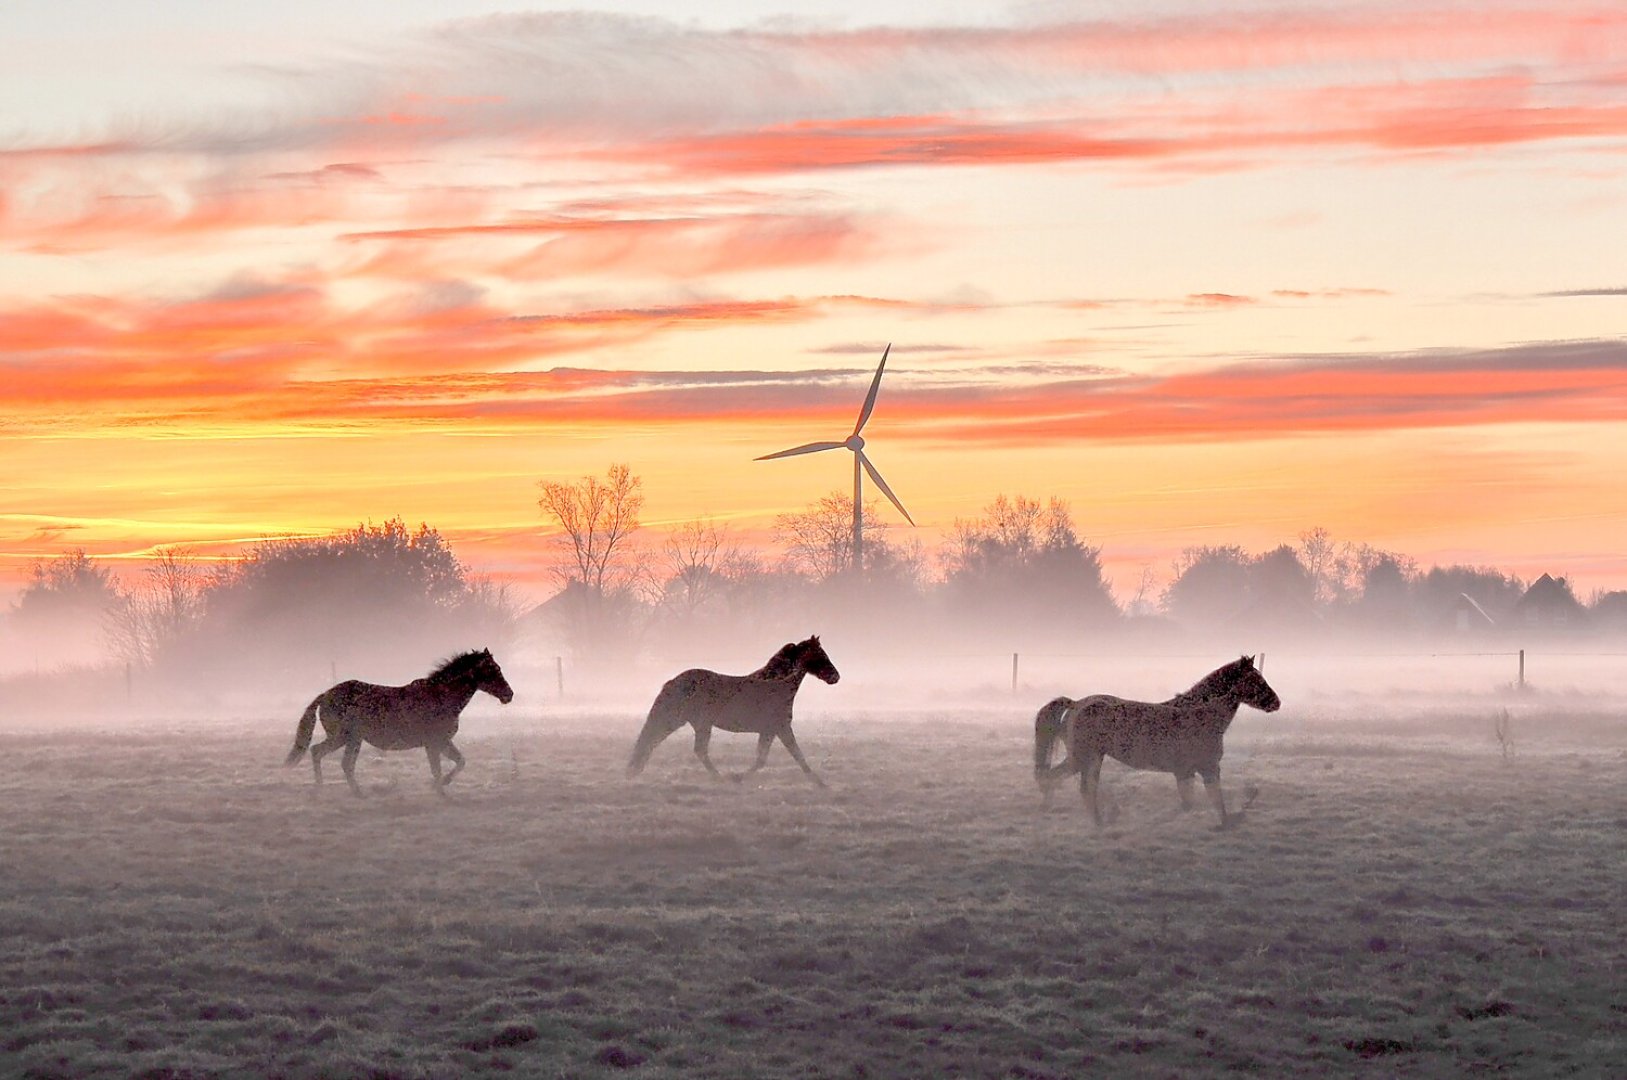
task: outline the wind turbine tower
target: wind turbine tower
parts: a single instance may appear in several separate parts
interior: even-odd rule
[[[874,408],[890,348],[890,343],[885,349],[852,433],[844,441],[821,441],[807,444],[755,458],[760,461],[843,448],[853,451],[853,567],[856,575],[863,575],[862,534],[863,503],[862,498],[863,476],[867,473],[872,481],[913,527],[915,522],[864,452],[866,442],[861,433]]]

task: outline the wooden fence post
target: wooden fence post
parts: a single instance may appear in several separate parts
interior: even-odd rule
[[[1012,665],[1011,686],[1013,694],[1017,694],[1018,686],[1019,658],[1019,653],[1015,652],[1012,655]]]
[[[556,656],[556,681],[558,696],[562,701],[565,695],[563,673],[563,663],[562,656]]]
[[[1518,653],[1518,682],[1517,687],[1519,691],[1523,692],[1526,686],[1525,675],[1525,651],[1522,647]]]

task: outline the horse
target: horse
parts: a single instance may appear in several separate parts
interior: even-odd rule
[[[775,739],[779,739],[806,775],[821,787],[826,786],[803,756],[791,729],[793,702],[804,676],[810,674],[831,685],[838,682],[840,675],[815,635],[801,642],[784,644],[759,670],[746,675],[729,675],[698,668],[686,670],[666,682],[656,696],[634,747],[626,771],[630,779],[641,772],[654,748],[687,723],[695,729],[694,752],[714,778],[722,779],[707,753],[713,729],[759,735],[755,765],[735,780],[741,780],[762,768]]]
[[[1227,813],[1219,777],[1224,735],[1242,703],[1270,713],[1280,708],[1281,700],[1256,668],[1252,657],[1244,656],[1204,676],[1189,690],[1161,703],[1130,701],[1105,694],[1075,700],[1060,696],[1041,708],[1035,718],[1035,776],[1048,805],[1054,787],[1074,772],[1081,772],[1081,791],[1097,826],[1104,824],[1099,795],[1100,772],[1104,756],[1110,756],[1132,768],[1169,772],[1175,775],[1183,809],[1193,808],[1192,778],[1199,774],[1224,829],[1241,820],[1244,812]],[[1069,755],[1060,765],[1050,766],[1051,747],[1062,737]]]
[[[385,750],[425,747],[435,790],[444,796],[446,787],[464,766],[464,758],[451,741],[458,729],[459,715],[477,691],[485,691],[507,705],[515,695],[489,650],[469,651],[447,660],[427,676],[403,686],[383,686],[352,679],[338,684],[315,697],[300,717],[293,746],[284,765],[293,766],[309,746],[316,783],[322,783],[321,759],[343,746],[342,766],[346,781],[356,796],[364,795],[354,776],[355,764],[364,741]],[[312,748],[310,743],[318,718],[327,738]],[[442,777],[441,756],[451,759],[452,769]]]

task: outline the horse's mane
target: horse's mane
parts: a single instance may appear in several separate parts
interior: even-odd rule
[[[485,650],[471,650],[456,655],[444,661],[425,678],[429,680],[442,681],[459,677],[479,666],[487,657]]]
[[[787,675],[794,671],[797,663],[806,652],[810,645],[816,643],[816,638],[811,637],[801,642],[791,642],[784,645],[773,654],[766,663],[752,675],[762,677],[777,677]]]
[[[1252,666],[1252,658],[1245,656],[1218,668],[1203,677],[1188,690],[1172,698],[1168,703],[1173,705],[1186,704],[1212,699],[1231,689],[1245,671]]]

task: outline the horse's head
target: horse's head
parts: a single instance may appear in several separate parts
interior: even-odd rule
[[[1233,666],[1237,669],[1233,692],[1239,702],[1267,712],[1273,712],[1281,708],[1281,700],[1255,666],[1253,657],[1245,655]]]
[[[805,673],[815,676],[828,684],[836,684],[839,680],[840,674],[824,650],[816,634],[799,645],[800,654],[799,659],[800,666]]]
[[[476,661],[471,673],[475,680],[476,689],[485,691],[495,697],[505,705],[512,701],[514,694],[500,667],[488,648],[476,654]]]

